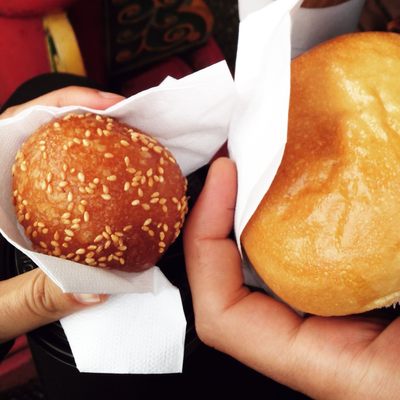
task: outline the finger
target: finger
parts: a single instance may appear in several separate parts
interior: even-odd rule
[[[53,91],[28,102],[8,108],[0,117],[2,119],[13,116],[25,109],[35,105],[53,106],[60,107],[70,105],[78,105],[96,109],[105,109],[125,98],[124,97],[113,93],[99,91],[95,89],[76,86],[70,86],[68,87]]]
[[[39,268],[5,281],[0,282],[0,342],[3,342],[30,331],[38,327],[57,320],[73,312],[88,306],[103,302],[108,297],[104,295],[80,295],[64,294]]]
[[[227,238],[232,229],[237,187],[236,178],[236,170],[232,161],[226,158],[219,158],[211,165],[204,188],[187,221],[184,234],[184,245],[187,271],[192,293],[195,310],[200,318],[199,312],[215,313],[220,312],[248,292],[243,286],[243,279],[241,271],[241,261],[235,243]]]

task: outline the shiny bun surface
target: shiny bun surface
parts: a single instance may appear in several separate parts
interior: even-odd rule
[[[140,271],[154,265],[179,234],[187,211],[186,180],[171,153],[155,139],[115,119],[90,113],[82,114],[69,114],[45,124],[30,136],[18,151],[13,169],[13,194],[18,220],[37,251],[91,266],[128,271]]]
[[[357,33],[336,38],[309,51],[292,62],[290,110],[287,147],[275,180],[242,234],[241,240],[249,258],[258,273],[270,288],[287,303],[301,311],[325,316],[357,313],[392,304],[400,299],[400,35],[385,33]]]

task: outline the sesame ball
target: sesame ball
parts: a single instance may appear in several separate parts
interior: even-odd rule
[[[186,181],[171,152],[153,138],[115,119],[90,113],[82,114],[69,114],[43,125],[27,139],[18,152],[12,169],[13,179],[13,197],[18,220],[36,251],[91,266],[128,271],[141,271],[153,266],[179,234],[187,211]]]

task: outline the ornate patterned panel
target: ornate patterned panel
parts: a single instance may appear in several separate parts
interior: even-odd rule
[[[107,31],[107,43],[108,65],[110,73],[117,76],[143,66],[202,43],[206,40],[211,32],[213,21],[212,15],[203,0],[104,0]]]

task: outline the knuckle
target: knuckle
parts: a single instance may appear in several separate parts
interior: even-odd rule
[[[212,314],[203,312],[197,312],[195,318],[195,326],[197,334],[200,340],[205,344],[211,347],[217,348],[219,347],[218,338],[220,336],[218,333],[220,329],[217,317]]]
[[[26,304],[28,308],[32,314],[42,318],[49,319],[53,319],[58,317],[59,311],[56,303],[51,295],[51,290],[49,290],[49,282],[47,276],[41,271],[35,275],[32,281],[31,288],[27,295]]]

